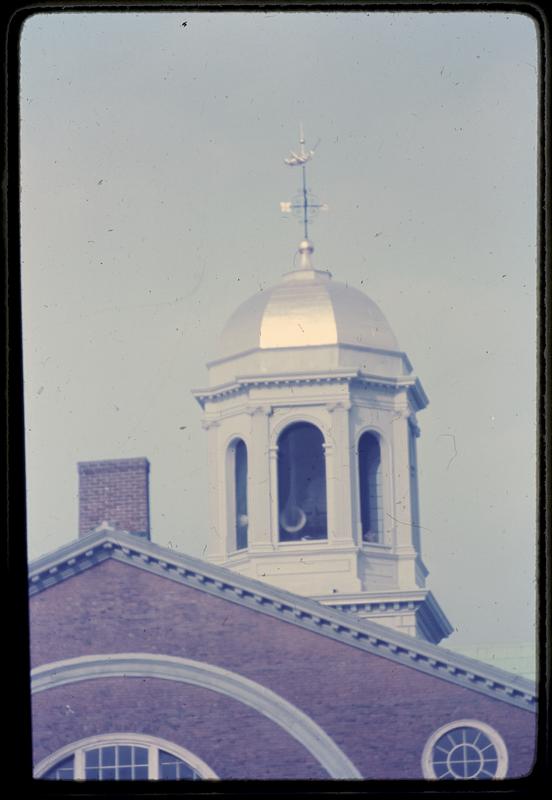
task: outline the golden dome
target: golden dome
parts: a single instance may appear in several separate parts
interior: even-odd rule
[[[240,305],[225,325],[220,340],[219,357],[224,358],[257,349],[291,348],[322,345],[347,345],[397,351],[400,347],[386,319],[376,304],[363,292],[332,279],[329,272],[312,268],[309,256],[313,246],[304,241],[302,250],[302,267],[284,275],[280,283],[269,289],[260,292]]]

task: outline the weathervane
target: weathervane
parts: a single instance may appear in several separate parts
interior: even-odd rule
[[[302,189],[292,201],[280,203],[280,208],[282,213],[289,213],[294,212],[300,217],[304,227],[304,238],[308,243],[308,225],[311,218],[319,211],[328,209],[327,204],[319,204],[307,188],[306,167],[307,162],[311,160],[318,145],[320,140],[316,143],[312,150],[305,150],[305,141],[302,123],[300,126],[300,149],[298,153],[292,151],[289,157],[283,160],[287,165],[293,167],[300,166],[302,169]]]

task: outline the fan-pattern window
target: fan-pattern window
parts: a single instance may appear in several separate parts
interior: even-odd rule
[[[382,528],[381,467],[381,454],[379,441],[376,435],[370,432],[366,432],[360,438],[358,448],[360,503],[362,534],[362,540],[366,542],[377,542],[381,540]]]
[[[137,780],[198,780],[215,777],[211,770],[204,765],[204,769],[196,768],[174,753],[152,744],[131,744],[112,742],[98,746],[91,745],[76,747],[73,753],[60,759],[39,776],[45,780],[78,780],[101,781]],[[202,763],[193,756],[192,760]]]
[[[60,761],[48,770],[42,777],[49,780],[74,780],[74,763],[75,759],[74,755],[72,755]]]
[[[507,769],[507,753],[504,743],[498,733],[488,726],[477,722],[466,721],[463,723],[455,723],[446,726],[431,737],[424,752],[423,766],[425,777],[448,780],[482,780],[504,777]]]
[[[279,535],[280,541],[291,541],[327,538],[326,472],[323,435],[320,430],[310,423],[300,422],[291,425],[283,431],[278,440],[278,489]]]
[[[112,745],[85,751],[85,780],[143,780],[148,778],[148,759],[149,753],[148,748],[124,745]]]
[[[200,775],[182,760],[174,756],[167,752],[159,751],[159,769],[160,773],[159,778],[163,780],[196,780],[200,779]]]

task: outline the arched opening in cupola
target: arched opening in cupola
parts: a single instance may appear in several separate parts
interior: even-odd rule
[[[233,545],[236,550],[246,549],[248,545],[248,500],[247,496],[248,464],[247,448],[243,439],[235,439],[229,446],[227,463],[228,467],[230,512],[230,525],[234,541]]]
[[[279,540],[283,542],[314,539],[327,539],[326,473],[323,435],[317,427],[307,422],[298,422],[290,425],[278,437],[278,502]]]
[[[379,542],[382,538],[383,521],[382,516],[381,469],[381,451],[379,439],[374,432],[365,432],[360,438],[358,446],[358,459],[362,540],[366,542]]]

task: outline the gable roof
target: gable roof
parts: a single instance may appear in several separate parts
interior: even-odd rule
[[[33,595],[111,558],[279,619],[411,668],[527,710],[536,711],[536,687],[534,682],[492,666],[396,631],[375,622],[320,604],[314,600],[291,593],[237,573],[227,568],[209,563],[126,533],[117,531],[98,531],[62,547],[33,561],[29,568],[29,596]]]

